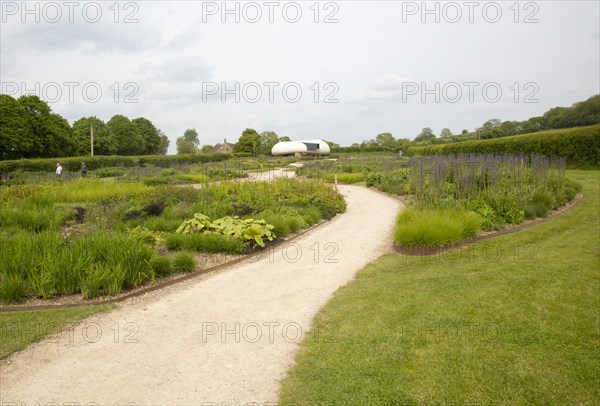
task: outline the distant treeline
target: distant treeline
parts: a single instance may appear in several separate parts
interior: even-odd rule
[[[26,158],[82,156],[91,154],[91,134],[93,130],[94,155],[143,155],[166,154],[169,143],[167,136],[157,129],[151,121],[143,117],[136,118],[132,120],[122,115],[115,115],[106,123],[94,116],[76,120],[72,127],[65,118],[53,112],[46,102],[33,95],[25,95],[15,99],[8,95],[0,94],[0,160]]]

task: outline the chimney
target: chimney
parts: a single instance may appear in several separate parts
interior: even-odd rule
[[[224,144],[228,143],[227,142],[225,137],[224,140]]]

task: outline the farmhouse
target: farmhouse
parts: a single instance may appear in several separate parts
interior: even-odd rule
[[[211,150],[211,152],[230,153],[234,152],[233,151],[234,145],[230,143],[227,142],[225,137],[223,144],[216,144]]]

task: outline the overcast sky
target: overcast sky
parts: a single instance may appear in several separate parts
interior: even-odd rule
[[[114,114],[148,118],[171,138],[170,154],[175,151],[175,139],[188,128],[197,129],[202,145],[237,140],[243,129],[270,130],[293,139],[322,138],[346,145],[375,137],[380,132],[390,132],[396,137],[413,138],[426,126],[438,134],[445,126],[457,134],[463,129],[473,130],[488,119],[523,120],[557,106],[568,106],[600,92],[600,10],[598,1],[474,2],[404,2],[400,1],[264,2],[137,1],[133,2],[41,2],[1,1],[2,15],[0,30],[0,91],[16,96],[33,92],[50,102],[52,109],[73,123],[77,118],[95,115],[107,122]]]

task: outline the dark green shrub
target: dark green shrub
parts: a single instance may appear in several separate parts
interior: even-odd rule
[[[148,204],[141,210],[150,216],[160,216],[164,210],[166,206],[165,202],[161,201],[157,201],[159,202],[155,202]]]
[[[195,271],[197,266],[197,262],[195,256],[188,252],[182,252],[175,255],[172,262],[172,267],[174,272],[187,273]]]

